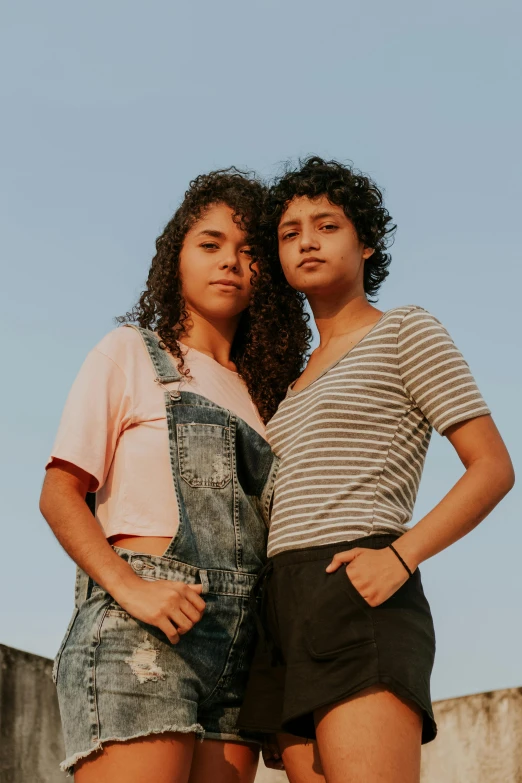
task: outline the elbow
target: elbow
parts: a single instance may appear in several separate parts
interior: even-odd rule
[[[39,511],[48,523],[54,506],[56,505],[56,490],[54,476],[50,475],[49,471],[47,471],[45,477],[42,488],[39,501]]]
[[[505,459],[502,465],[497,465],[497,475],[496,479],[497,489],[499,496],[499,500],[506,496],[512,489],[515,483],[515,474],[512,462],[507,454]]]
[[[514,487],[515,481],[515,473],[513,465],[512,465],[511,460],[508,469],[506,472],[505,481],[505,490],[504,494],[506,495]]]
[[[39,508],[40,512],[45,519],[48,520],[49,504],[49,498],[48,496],[49,494],[44,481],[44,485],[41,492],[39,502]]]

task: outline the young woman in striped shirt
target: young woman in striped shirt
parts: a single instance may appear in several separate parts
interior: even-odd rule
[[[267,255],[280,266],[289,284],[309,299],[321,341],[268,426],[268,439],[280,462],[275,488],[261,605],[266,634],[260,643],[240,721],[243,727],[276,733],[290,782],[358,783],[377,780],[389,783],[419,783],[421,746],[437,734],[430,699],[430,678],[436,644],[430,610],[422,589],[418,566],[472,530],[510,490],[514,480],[510,458],[464,359],[440,322],[419,306],[404,306],[382,313],[370,303],[388,273],[390,257],[385,248],[394,229],[378,188],[366,177],[341,164],[310,157],[299,170],[288,171],[271,189],[267,210]],[[466,469],[462,477],[433,510],[408,530],[432,428],[447,437]]]

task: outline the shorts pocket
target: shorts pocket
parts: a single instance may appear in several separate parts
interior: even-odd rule
[[[224,488],[232,479],[232,466],[230,442],[230,428],[222,425],[212,424],[189,423],[177,425],[178,457],[180,476],[189,486],[194,487]]]
[[[356,587],[353,584],[347,572],[346,565],[343,564],[338,570],[343,574],[344,578],[342,583],[345,590],[352,600],[359,605],[364,612],[371,614],[372,608]]]
[[[348,580],[344,567],[331,574],[317,575],[318,577],[306,624],[306,642],[310,655],[316,659],[328,659],[333,658],[349,650],[363,646],[375,644],[374,627],[370,608]]]
[[[57,654],[54,660],[52,672],[52,679],[55,684],[57,682],[59,665],[61,657],[69,637],[75,621],[79,611],[80,610],[76,607],[73,612],[71,619],[68,626],[64,637]]]

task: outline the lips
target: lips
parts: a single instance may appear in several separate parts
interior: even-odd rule
[[[301,259],[300,264],[299,262],[298,267],[309,266],[313,265],[314,264],[320,264],[324,263],[324,260],[316,257],[306,257]]]
[[[222,278],[211,282],[212,285],[222,285],[226,286],[240,290],[241,286],[236,282],[229,278]]]

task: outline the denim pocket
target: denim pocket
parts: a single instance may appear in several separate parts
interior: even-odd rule
[[[180,476],[189,486],[194,487],[224,488],[232,480],[232,468],[230,438],[230,429],[222,425],[212,424],[189,423],[177,425],[178,453]]]
[[[52,672],[52,681],[56,684],[58,676],[58,670],[61,657],[66,644],[79,611],[80,610],[76,607],[73,612],[71,619],[68,626],[64,637],[57,654],[54,660]]]

